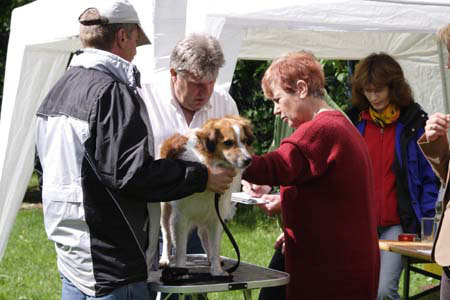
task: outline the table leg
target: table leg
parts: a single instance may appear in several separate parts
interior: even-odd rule
[[[409,292],[410,274],[410,262],[409,257],[405,256],[402,256],[402,258],[404,269],[404,275],[403,294],[403,298],[404,300],[408,300],[409,298]]]
[[[168,300],[172,294],[173,293],[168,293],[170,294],[166,294],[165,298],[162,300]],[[160,292],[159,294],[159,298],[156,299],[158,300],[162,299],[162,296]]]
[[[252,299],[251,290],[247,289],[245,289],[243,290],[244,298],[246,300],[250,300]]]

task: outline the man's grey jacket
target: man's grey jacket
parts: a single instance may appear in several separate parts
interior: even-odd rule
[[[205,189],[207,180],[207,170],[203,165],[175,160],[154,160],[151,128],[145,107],[135,89],[139,85],[136,67],[112,53],[94,49],[87,49],[73,57],[70,67],[45,98],[37,113],[37,151],[43,170],[43,183],[42,187],[45,225],[48,238],[55,242],[59,271],[85,294],[92,296],[102,296],[123,285],[148,279],[144,252],[147,246],[147,216],[146,203],[174,200]]]

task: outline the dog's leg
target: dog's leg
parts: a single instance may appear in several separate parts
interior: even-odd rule
[[[209,253],[209,260],[211,265],[210,273],[214,276],[228,275],[228,273],[222,269],[220,259],[220,245],[222,233],[223,230],[221,225],[218,220],[215,224],[211,224],[211,226],[208,231]]]
[[[171,242],[170,218],[171,217],[172,207],[170,203],[162,203],[161,205],[162,209],[161,222],[161,228],[163,240],[162,254],[160,259],[159,262],[160,267],[168,267],[170,262]]]
[[[209,247],[208,234],[208,229],[203,226],[199,226],[197,230],[199,236],[202,244],[202,246],[207,256],[208,261],[209,263],[209,258],[210,254],[209,251],[210,251]]]
[[[172,235],[174,238],[173,243],[174,241],[175,253],[175,267],[186,267],[186,262],[187,242],[189,233],[191,229],[191,226],[187,220],[179,215],[172,218],[173,223],[171,225],[172,230]]]

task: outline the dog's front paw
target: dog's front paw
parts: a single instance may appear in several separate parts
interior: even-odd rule
[[[161,257],[159,261],[159,267],[161,268],[165,268],[169,267],[170,261],[168,257],[162,256]]]
[[[229,274],[229,273],[220,268],[221,269],[214,269],[212,267],[210,272],[212,276],[228,276]]]

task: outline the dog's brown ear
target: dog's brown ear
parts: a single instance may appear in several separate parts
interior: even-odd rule
[[[211,153],[213,153],[215,151],[217,143],[215,139],[210,139],[209,137],[204,140],[205,142],[204,147],[205,145],[206,150]]]
[[[254,134],[253,133],[253,127],[250,121],[246,119],[242,119],[243,123],[242,127],[244,131],[246,138],[246,139],[245,143],[249,146],[254,142],[255,138]]]
[[[188,138],[187,137],[177,133],[173,135],[164,142],[161,148],[160,154],[161,158],[177,158],[181,153],[185,151],[185,146],[188,140]]]
[[[218,144],[218,139],[221,134],[220,130],[217,128],[211,128],[211,129],[208,136],[206,137],[205,142],[205,148],[206,148],[208,152],[212,153],[216,150],[217,142]]]
[[[255,136],[253,134],[251,127],[243,126],[246,137],[246,144],[249,146],[251,146],[255,140]]]
[[[212,126],[207,126],[207,128],[204,127],[202,130],[197,132],[197,136],[201,142],[203,147],[206,151],[210,153],[214,153],[216,149],[218,139],[217,138],[217,134],[220,134],[220,130],[213,127],[212,124],[208,124]]]

